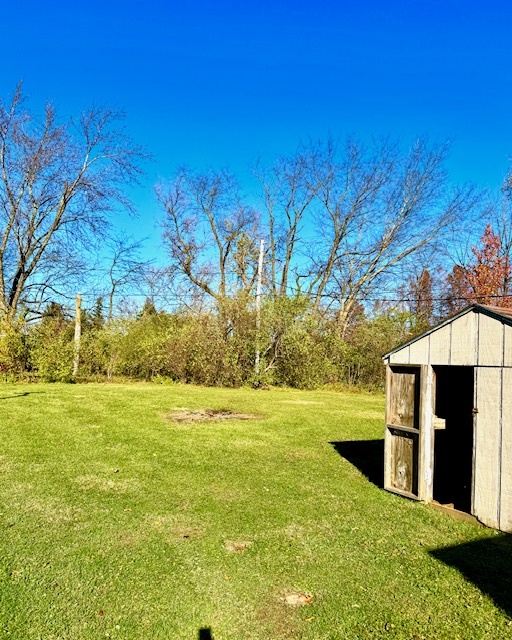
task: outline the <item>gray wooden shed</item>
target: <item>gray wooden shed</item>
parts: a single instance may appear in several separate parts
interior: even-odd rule
[[[427,502],[435,501],[472,514],[486,525],[512,533],[512,310],[475,304],[414,339],[386,354],[383,358],[387,368],[384,485],[390,491]]]

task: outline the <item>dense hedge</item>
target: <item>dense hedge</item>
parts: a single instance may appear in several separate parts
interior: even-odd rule
[[[256,331],[255,312],[244,299],[228,301],[214,313],[158,313],[151,309],[131,318],[117,319],[106,324],[102,318],[85,315],[80,346],[80,363],[77,380],[94,380],[124,377],[141,380],[167,380],[211,386],[284,385],[300,388],[314,388],[328,383],[373,388],[382,387],[384,374],[381,357],[384,352],[409,337],[410,318],[406,314],[392,311],[368,319],[362,314],[354,321],[347,336],[338,336],[335,320],[327,314],[313,313],[305,299],[282,299],[265,303],[262,308],[260,332]],[[74,324],[59,311],[54,309],[37,323],[27,327],[20,322],[3,323],[0,340],[0,375],[9,380],[26,378],[50,381],[72,381],[74,343]],[[261,356],[259,371],[255,372],[255,355],[258,348]]]

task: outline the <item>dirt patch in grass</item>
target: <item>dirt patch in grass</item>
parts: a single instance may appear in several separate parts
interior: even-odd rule
[[[284,600],[288,605],[293,606],[303,606],[307,605],[311,603],[313,599],[313,595],[302,592],[291,592],[284,595]]]
[[[201,409],[193,410],[181,408],[174,410],[166,415],[166,419],[172,422],[185,423],[192,423],[215,422],[230,420],[247,420],[258,419],[258,416],[251,414],[238,412],[227,409]]]
[[[271,638],[274,640],[291,640],[300,636],[301,621],[296,607],[289,606],[282,597],[277,598],[273,598],[269,595],[267,598],[263,598],[256,612],[255,619],[261,635],[258,637]]]

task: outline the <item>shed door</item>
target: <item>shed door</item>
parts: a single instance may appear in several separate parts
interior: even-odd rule
[[[418,498],[419,425],[420,367],[401,367],[393,366],[388,368],[387,391],[385,454],[385,489],[413,498]]]
[[[434,366],[435,376],[434,462],[433,485],[433,499],[442,504],[452,505],[458,510],[471,512],[473,467],[474,397],[474,368],[467,366]],[[499,403],[491,393],[486,393],[491,400],[496,417],[496,424],[499,424]]]

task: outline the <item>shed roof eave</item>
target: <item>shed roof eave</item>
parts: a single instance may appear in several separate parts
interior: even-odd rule
[[[502,309],[498,307],[487,305],[483,305],[474,303],[463,309],[452,316],[442,321],[430,329],[400,345],[382,356],[383,361],[387,359],[393,354],[424,338],[425,337],[472,311],[483,314],[512,326],[512,309]]]

